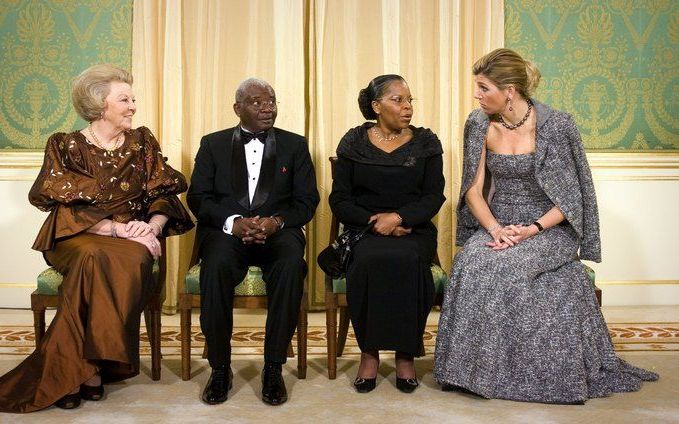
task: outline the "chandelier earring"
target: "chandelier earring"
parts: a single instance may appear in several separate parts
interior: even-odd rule
[[[507,99],[508,107],[509,111],[513,111],[512,103],[511,102],[511,98],[508,97]]]

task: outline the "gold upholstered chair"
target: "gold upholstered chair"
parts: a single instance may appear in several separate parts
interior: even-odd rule
[[[182,380],[189,380],[191,376],[191,313],[193,308],[200,308],[200,265],[198,255],[198,243],[194,242],[190,264],[190,268],[186,275],[184,292],[180,294],[179,301],[181,337]],[[262,278],[262,272],[259,267],[251,266],[244,280],[234,288],[235,295],[233,304],[233,308],[252,309],[267,309],[266,285]],[[308,306],[307,281],[305,278],[302,301],[300,307],[297,329],[298,361],[298,378],[305,379],[307,368],[307,329],[308,325],[307,316]],[[294,357],[292,343],[288,348],[288,357]],[[207,359],[207,344],[205,344],[202,357]]]
[[[146,324],[148,339],[151,346],[151,353],[152,361],[151,372],[153,380],[160,380],[161,370],[161,352],[160,347],[161,319],[161,306],[163,301],[166,276],[166,256],[162,256],[153,264],[153,275],[160,282],[158,292],[151,298],[144,311],[144,319]],[[36,348],[40,345],[46,329],[45,316],[46,307],[58,307],[58,291],[64,277],[51,266],[40,273],[37,278],[37,288],[31,295],[31,308],[33,312]],[[162,252],[166,252],[165,238],[160,239]]]

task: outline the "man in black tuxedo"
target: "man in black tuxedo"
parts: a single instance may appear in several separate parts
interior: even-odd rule
[[[302,136],[273,127],[277,114],[277,104],[273,88],[264,81],[252,78],[242,82],[237,89],[234,110],[241,122],[238,126],[203,136],[197,155],[187,198],[189,207],[198,220],[197,239],[201,261],[200,285],[201,293],[201,326],[208,348],[208,359],[212,372],[201,398],[208,404],[217,404],[226,401],[232,380],[230,365],[234,287],[245,278],[249,264],[262,268],[268,299],[265,345],[265,363],[262,375],[262,399],[268,404],[277,405],[287,401],[287,393],[281,373],[282,364],[286,362],[288,346],[295,331],[307,268],[304,260],[305,240],[302,228],[312,217],[319,201],[314,170],[306,140]]]

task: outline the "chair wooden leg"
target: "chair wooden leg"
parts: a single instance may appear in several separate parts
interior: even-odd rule
[[[186,308],[182,306],[180,313],[181,348],[181,355],[182,367],[181,376],[184,381],[190,380],[191,376],[191,308]]]
[[[348,336],[349,319],[348,312],[346,307],[339,307],[340,314],[339,327],[338,337],[337,354],[338,357],[341,357],[346,344],[347,334]]]
[[[291,341],[288,346],[287,351],[287,357],[289,358],[293,358],[294,356],[294,351],[292,343],[292,341]]]
[[[332,294],[326,295],[326,328],[327,350],[327,357],[328,379],[336,379],[337,363],[337,309]]]
[[[298,351],[298,379],[305,379],[307,370],[307,338],[308,320],[306,308],[300,308],[300,312],[297,331]]]
[[[160,343],[161,323],[160,301],[157,297],[152,302],[152,308],[150,312],[152,325],[152,332],[150,335],[152,362],[152,379],[157,382],[161,377],[161,347]]]
[[[34,333],[36,350],[40,346],[45,332],[45,308],[39,308],[37,309],[33,309],[34,323]]]
[[[143,312],[145,325],[148,338],[151,345],[152,346],[153,324],[151,314],[152,316],[151,309],[151,303],[154,301],[153,298],[145,308]]]
[[[602,293],[601,289],[595,286],[595,293],[599,307],[603,306],[602,305]]]

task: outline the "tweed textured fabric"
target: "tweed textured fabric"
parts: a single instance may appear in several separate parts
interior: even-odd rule
[[[601,258],[598,211],[595,191],[591,174],[578,129],[572,117],[566,113],[554,109],[533,99],[536,116],[535,163],[534,173],[538,184],[555,205],[562,211],[570,225],[580,237],[579,254],[582,259],[600,262]],[[464,136],[464,154],[461,190],[457,210],[457,232],[456,243],[461,246],[479,228],[479,224],[466,203],[464,196],[474,180],[489,127],[489,118],[480,108],[471,112],[465,125]],[[491,185],[491,179],[487,174],[485,184]]]
[[[571,225],[565,221],[560,225],[550,228],[508,249],[495,251],[484,245],[492,239],[483,229],[476,231],[467,241],[455,260],[450,283],[445,290],[437,340],[434,376],[439,384],[460,386],[485,397],[551,403],[579,402],[613,393],[639,390],[642,380],[657,380],[657,374],[634,367],[616,356],[605,322],[596,302],[593,286],[583,264],[576,258],[581,239]],[[555,205],[540,187],[535,176],[535,154],[504,155],[487,152],[487,165],[495,180],[496,191],[490,204],[491,211],[501,224],[530,224]]]

